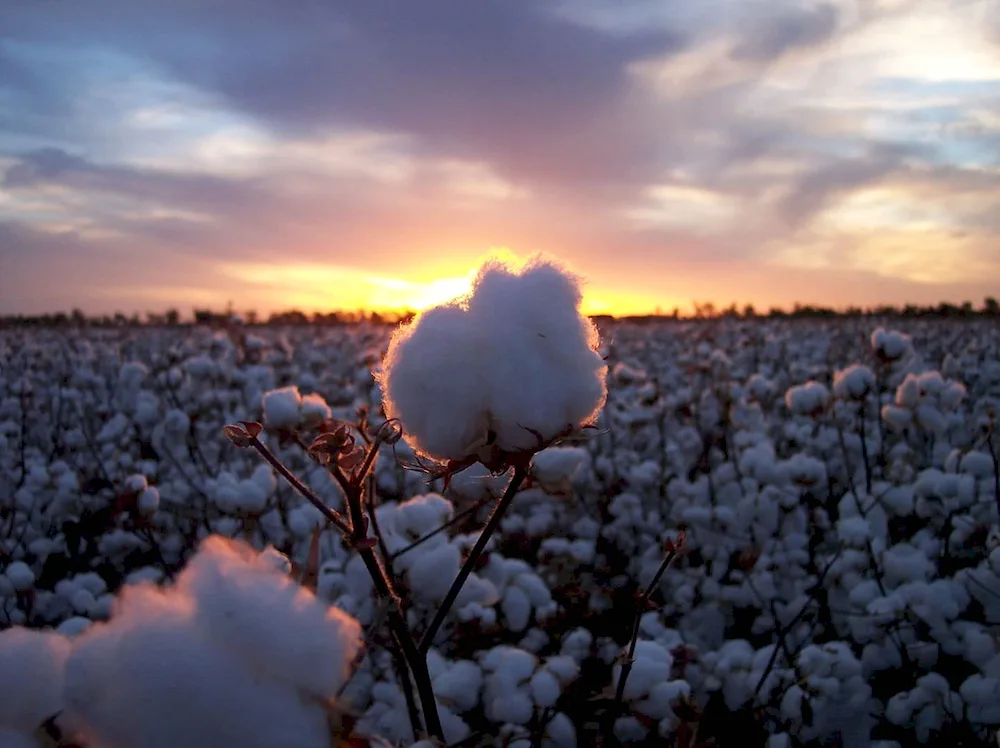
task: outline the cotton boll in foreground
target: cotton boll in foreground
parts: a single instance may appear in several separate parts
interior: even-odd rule
[[[480,270],[472,293],[465,299],[426,311],[394,334],[379,377],[388,418],[399,418],[407,441],[422,455],[441,461],[460,460],[497,450],[502,453],[532,450],[556,438],[567,429],[590,423],[604,404],[606,365],[597,351],[598,337],[595,326],[578,311],[581,298],[578,280],[554,263],[536,259],[517,273],[496,262],[487,263]]]
[[[330,738],[324,701],[333,697],[345,680],[361,644],[359,623],[338,610],[330,609],[275,568],[273,557],[262,557],[243,544],[212,537],[205,541],[173,586],[162,590],[142,584],[124,588],[110,623],[95,625],[77,639],[66,667],[66,698],[71,720],[100,745],[112,747],[172,748],[181,745],[197,748],[265,748],[273,745],[327,748]]]
[[[246,545],[209,537],[178,580],[178,590],[192,598],[196,606],[194,617],[197,623],[220,642],[238,651],[239,655],[267,676],[305,690],[318,697],[333,696],[348,676],[349,666],[360,646],[360,628],[357,622],[335,608],[329,608],[285,575],[277,572],[267,559],[262,559]]]
[[[113,747],[172,748],[268,748],[275,745],[326,748],[329,742],[324,711],[315,704],[307,704],[295,690],[258,676],[246,662],[210,638],[194,620],[194,601],[143,586],[125,590],[118,618],[107,625],[97,626],[80,638],[67,664],[66,697],[71,719],[92,742]]]

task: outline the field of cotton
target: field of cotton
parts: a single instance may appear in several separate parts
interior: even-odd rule
[[[1000,432],[1000,328],[985,320],[841,320],[728,320],[602,325],[600,351],[607,364],[607,403],[593,426],[533,455],[528,474],[426,652],[427,670],[448,745],[573,746],[628,744],[727,747],[987,745],[1000,725]],[[511,474],[492,475],[481,463],[442,478],[404,440],[386,439],[369,475],[373,543],[348,542],[301,489],[346,518],[345,493],[314,440],[346,423],[361,425],[334,445],[347,471],[385,420],[380,366],[392,330],[379,326],[273,328],[233,326],[59,331],[7,329],[0,337],[0,746],[68,745],[69,734],[88,747],[331,746],[349,733],[369,735],[373,745],[411,745],[422,722],[391,625],[394,610],[377,590],[363,553],[377,555],[395,586],[405,624],[417,637],[426,630]],[[241,421],[262,423],[258,442],[303,485],[297,489],[254,449],[240,448],[222,430]],[[628,657],[638,605],[644,606],[632,657]]]

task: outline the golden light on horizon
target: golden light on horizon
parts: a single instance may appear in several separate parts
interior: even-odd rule
[[[471,291],[478,268],[488,259],[501,261],[515,268],[522,266],[527,259],[504,247],[497,247],[471,261],[423,269],[420,277],[405,277],[374,272],[363,268],[315,263],[279,263],[259,262],[223,263],[218,266],[220,272],[248,289],[247,299],[236,306],[252,307],[265,312],[295,309],[308,313],[338,310],[360,310],[382,312],[422,311],[428,308],[460,299]],[[630,289],[607,288],[581,272],[584,281],[582,309],[584,313],[594,315],[610,314],[614,315],[647,314],[658,308],[662,313],[670,313],[676,306],[685,312],[690,309],[691,300],[672,297],[657,297]]]

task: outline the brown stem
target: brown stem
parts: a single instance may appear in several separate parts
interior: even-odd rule
[[[401,600],[395,591],[386,570],[380,562],[368,535],[363,503],[364,484],[348,481],[339,467],[334,466],[332,471],[337,479],[348,487],[346,500],[353,528],[350,538],[362,559],[373,581],[379,598],[390,603],[388,620],[391,633],[413,677],[418,694],[427,732],[433,737],[444,742],[444,735],[431,680],[424,654],[418,648],[406,623]],[[401,678],[401,686],[405,687],[408,679]]]
[[[679,539],[677,543],[672,543],[671,546],[649,584],[638,599],[632,630],[627,658],[622,666],[616,690],[615,699],[616,706],[620,706],[623,701],[626,682],[632,669],[642,616],[647,610],[651,596],[662,576],[678,557],[684,539]]]
[[[343,534],[348,536],[351,532],[351,528],[343,515],[329,507],[310,489],[297,478],[255,435],[251,440],[251,444],[262,457],[299,493],[321,512],[327,520],[337,528]]]
[[[419,645],[420,652],[426,655],[433,642],[435,636],[443,624],[455,601],[490,539],[496,530],[504,514],[527,475],[526,467],[516,467],[504,494],[494,509],[469,555],[430,624],[424,634]]]

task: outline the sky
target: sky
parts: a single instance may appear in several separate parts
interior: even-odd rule
[[[693,302],[769,305],[979,302],[1000,291],[1000,0],[986,0],[344,0],[1,0],[0,5],[0,313],[150,311],[197,306],[302,310],[420,308],[462,292],[478,262],[493,253],[522,258],[541,252],[561,259],[586,279],[585,308],[594,313],[628,314],[690,309]]]

